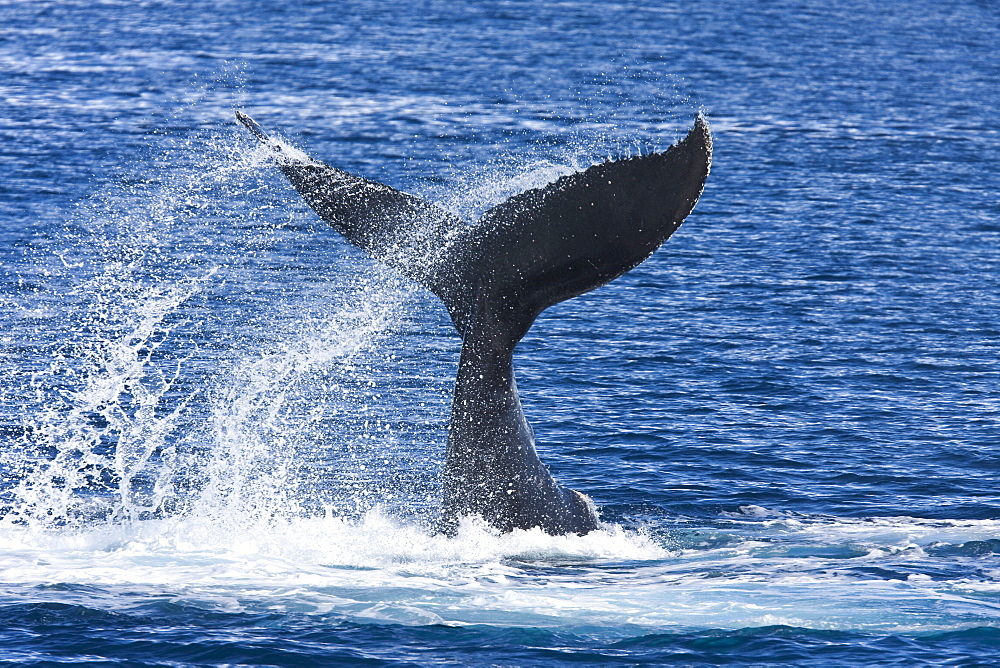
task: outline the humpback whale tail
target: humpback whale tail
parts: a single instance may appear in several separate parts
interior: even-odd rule
[[[605,162],[512,197],[487,211],[478,222],[470,225],[452,213],[406,193],[323,164],[270,137],[247,115],[237,110],[237,119],[272,150],[279,168],[321,218],[369,255],[425,286],[443,301],[463,341],[448,437],[444,476],[443,527],[451,532],[462,515],[479,515],[500,530],[539,527],[551,534],[586,533],[599,525],[591,503],[581,494],[558,485],[536,456],[533,433],[521,409],[512,367],[513,350],[543,309],[609,282],[644,261],[679,227],[699,198],[710,169],[712,142],[707,122],[700,114],[687,136],[664,152]]]

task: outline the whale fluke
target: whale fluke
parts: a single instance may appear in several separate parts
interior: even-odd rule
[[[476,223],[470,225],[451,212],[413,196],[321,163],[270,137],[247,115],[237,110],[236,118],[270,149],[280,169],[320,217],[366,253],[425,286],[442,300],[463,340],[446,449],[442,527],[452,532],[463,515],[478,515],[502,531],[540,527],[550,534],[585,533],[599,527],[593,504],[584,495],[558,485],[537,457],[533,433],[523,415],[513,372],[513,350],[539,314],[552,305],[605,284],[643,262],[680,226],[699,198],[710,169],[712,142],[707,121],[700,114],[686,137],[666,151],[606,162],[516,195],[488,210]]]

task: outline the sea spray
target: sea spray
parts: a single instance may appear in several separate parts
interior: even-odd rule
[[[293,285],[275,284],[274,293],[289,300],[260,298],[258,286],[240,290],[253,268],[253,255],[274,240],[273,205],[267,200],[248,205],[247,196],[267,173],[260,159],[225,137],[187,137],[169,153],[177,158],[170,168],[102,190],[78,210],[49,260],[37,251],[32,261],[48,280],[43,293],[61,306],[46,325],[70,332],[48,346],[48,362],[26,380],[18,447],[4,450],[2,465],[7,474],[3,523],[83,527],[96,522],[131,522],[196,511],[217,518],[239,516],[242,523],[301,512],[297,497],[305,445],[338,439],[338,431],[321,433],[341,416],[365,412],[363,404],[370,399],[358,389],[373,383],[366,373],[356,373],[358,354],[372,354],[371,342],[392,326],[405,294],[383,273],[373,272],[363,281],[333,275],[322,288],[296,291]],[[369,437],[385,431],[384,421],[368,420],[368,428],[349,433]],[[323,312],[330,285],[346,289]],[[331,499],[317,499],[310,510],[329,505]]]
[[[33,380],[35,395],[45,404],[25,421],[24,442],[37,456],[20,462],[21,477],[11,493],[17,500],[5,519],[59,524],[140,518],[159,509],[168,495],[167,478],[172,472],[176,450],[168,440],[192,396],[171,396],[184,362],[162,367],[150,362],[174,327],[164,321],[215,272],[202,278],[182,281],[166,289],[148,288],[138,291],[131,303],[134,309],[115,324],[125,331],[112,339],[97,329],[98,321],[91,321],[94,336],[86,343],[75,346],[75,357],[63,354],[51,365],[51,376],[68,375],[80,383],[52,391],[40,377]],[[115,275],[109,282],[119,283],[122,277]]]
[[[370,345],[391,326],[400,303],[394,299],[371,299],[380,294],[366,285],[354,294],[351,308],[344,307],[324,321],[302,321],[300,334],[280,343],[277,350],[251,357],[232,370],[232,377],[212,389],[208,435],[213,445],[204,474],[206,482],[196,505],[197,512],[220,522],[231,521],[256,525],[281,517],[288,518],[319,509],[336,501],[336,490],[327,491],[326,496],[309,498],[314,471],[310,465],[315,449],[342,450],[379,430],[379,424],[369,424],[358,432],[326,432],[331,425],[347,426],[358,423],[355,414],[362,411],[367,398],[364,388],[372,382],[358,370],[357,356],[370,352]],[[342,459],[339,464],[351,467],[351,463]]]

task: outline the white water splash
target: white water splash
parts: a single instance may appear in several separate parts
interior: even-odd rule
[[[81,209],[76,235],[66,237],[53,269],[39,272],[64,279],[49,288],[51,301],[60,303],[65,314],[48,324],[54,328],[46,365],[27,380],[28,393],[18,447],[5,449],[0,464],[11,476],[3,524],[42,527],[85,527],[96,522],[128,523],[181,512],[244,524],[302,512],[297,495],[298,458],[306,444],[324,439],[323,424],[357,409],[365,374],[351,374],[352,364],[397,320],[401,293],[377,271],[370,280],[349,287],[332,313],[315,316],[307,294],[290,294],[290,304],[265,304],[272,312],[261,317],[238,302],[259,288],[253,281],[243,289],[239,263],[249,249],[276,235],[271,223],[253,223],[272,216],[270,202],[247,206],[246,197],[265,162],[255,151],[242,152],[224,139],[210,138],[200,146],[187,139],[182,147],[200,158],[179,165],[150,182],[112,188]],[[246,243],[239,228],[251,223],[263,228],[250,230]],[[221,329],[216,341],[206,340],[205,329]],[[340,378],[316,382],[338,368]],[[259,321],[241,322],[248,314]]]
[[[79,379],[79,386],[62,389],[56,395],[39,380],[33,384],[42,406],[38,414],[27,417],[26,435],[32,449],[54,452],[54,456],[15,462],[21,478],[12,492],[19,503],[4,519],[8,521],[64,522],[79,518],[125,519],[139,517],[142,511],[154,510],[166,494],[164,477],[147,468],[154,453],[159,455],[158,467],[170,470],[176,451],[166,438],[174,430],[191,397],[181,397],[171,403],[166,400],[179,378],[181,361],[171,369],[156,368],[149,362],[174,327],[164,321],[212,276],[213,270],[200,279],[188,279],[164,289],[154,287],[140,290],[124,325],[125,334],[114,337],[99,330],[91,341],[79,348],[80,354],[69,374]],[[143,497],[133,484],[140,475],[153,476],[153,492]],[[97,486],[110,488],[111,495],[89,499],[78,492]],[[64,357],[52,362],[52,376],[67,371],[70,361]],[[112,449],[107,442],[111,434],[116,438]],[[107,281],[121,281],[117,274]]]

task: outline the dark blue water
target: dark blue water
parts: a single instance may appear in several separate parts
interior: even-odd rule
[[[64,2],[0,1],[0,360],[0,660],[14,664],[166,665],[499,664],[990,664],[1000,647],[1000,149],[1000,9],[992,2],[551,3],[507,2]],[[518,384],[544,460],[561,482],[592,495],[607,526],[586,538],[494,533],[472,521],[452,540],[431,534],[440,495],[438,478],[459,343],[435,298],[375,265],[319,222],[232,120],[238,107],[324,161],[431,199],[471,219],[511,194],[607,158],[667,148],[704,109],[715,133],[715,160],[704,196],[679,232],[647,262],[610,285],[545,312],[518,349]]]

